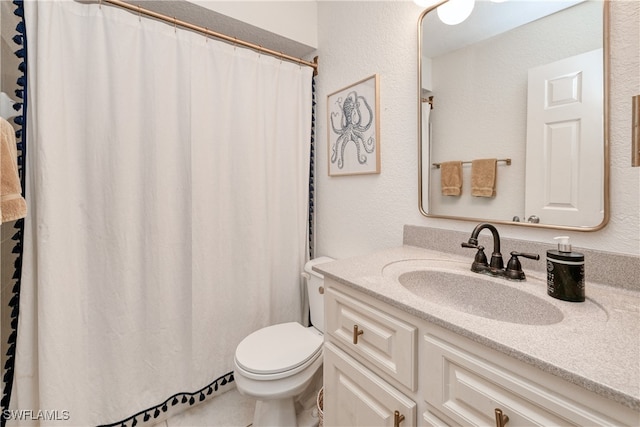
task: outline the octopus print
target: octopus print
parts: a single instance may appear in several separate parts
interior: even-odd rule
[[[355,144],[357,161],[361,164],[367,164],[367,154],[373,153],[375,146],[375,135],[366,136],[373,123],[374,118],[372,109],[365,97],[361,96],[355,91],[350,91],[344,99],[338,98],[336,102],[339,107],[339,112],[331,112],[331,131],[338,136],[331,148],[331,162],[335,164],[337,161],[337,167],[342,169],[344,165],[344,155],[346,146],[351,143]]]

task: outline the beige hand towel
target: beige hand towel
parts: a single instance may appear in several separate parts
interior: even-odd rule
[[[449,196],[460,196],[462,187],[462,161],[450,161],[441,163],[441,187],[442,195]]]
[[[26,217],[27,208],[25,200],[21,195],[22,191],[18,173],[17,158],[17,149],[15,137],[15,131],[12,125],[7,121],[0,117],[0,203],[1,221],[2,223]]]
[[[472,161],[471,182],[472,187],[471,192],[472,196],[481,197],[495,197],[496,193],[497,159],[480,159]]]

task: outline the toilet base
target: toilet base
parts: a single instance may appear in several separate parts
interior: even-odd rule
[[[284,398],[286,399],[263,400],[257,400],[256,403],[253,422],[253,427],[293,426],[297,426],[297,420],[293,398]]]
[[[310,427],[318,427],[318,412],[314,412],[317,393],[322,386],[323,375],[322,362],[322,357],[319,357],[310,368],[306,375],[298,376],[295,387],[289,384],[286,393],[272,382],[248,380],[237,371],[235,377],[237,389],[241,394],[256,399],[256,404],[254,412],[253,427],[272,427],[276,426],[287,427],[291,426]]]

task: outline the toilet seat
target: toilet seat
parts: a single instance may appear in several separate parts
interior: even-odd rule
[[[267,327],[254,332],[248,336],[238,345],[235,355],[235,363],[237,368],[242,370],[243,374],[249,378],[267,380],[277,379],[290,376],[304,369],[314,362],[321,354],[323,339],[322,334],[313,328],[307,328],[296,322],[288,322]]]

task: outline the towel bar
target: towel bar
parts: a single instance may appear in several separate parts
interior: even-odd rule
[[[497,159],[497,162],[505,162],[507,166],[508,165],[511,165],[511,160],[510,158],[506,158],[504,159]],[[433,163],[432,165],[436,168],[440,168],[441,164],[442,163]],[[462,164],[470,164],[473,162],[471,161],[462,161]]]

